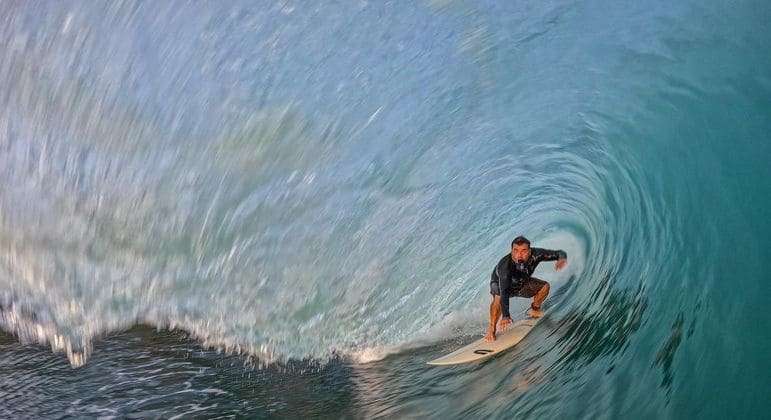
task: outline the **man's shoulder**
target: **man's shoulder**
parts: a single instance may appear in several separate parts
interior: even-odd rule
[[[500,266],[507,265],[509,260],[511,259],[511,254],[507,254],[502,257],[501,257],[496,266]]]

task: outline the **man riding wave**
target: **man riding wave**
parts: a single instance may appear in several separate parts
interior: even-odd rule
[[[541,305],[548,295],[550,287],[548,282],[531,276],[540,262],[547,261],[556,261],[554,270],[559,271],[567,264],[567,254],[561,250],[551,250],[539,248],[531,248],[529,240],[522,236],[519,236],[512,241],[511,247],[511,253],[503,257],[496,266],[491,275],[490,292],[493,298],[490,307],[490,321],[485,341],[493,341],[496,337],[496,331],[504,331],[512,322],[509,310],[509,298],[513,296],[533,299],[528,315],[534,318],[542,317]]]

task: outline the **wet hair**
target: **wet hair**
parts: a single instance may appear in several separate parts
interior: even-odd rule
[[[518,236],[512,241],[511,245],[512,249],[515,245],[520,245],[527,244],[529,248],[530,246],[530,241],[526,238],[523,236]]]

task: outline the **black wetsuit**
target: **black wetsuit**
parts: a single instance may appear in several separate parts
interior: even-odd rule
[[[524,263],[517,263],[513,261],[510,253],[502,257],[491,274],[491,294],[501,296],[502,315],[510,318],[509,307],[509,300],[510,296],[533,297],[546,282],[531,277],[539,263],[545,261],[554,261],[567,258],[565,251],[559,250],[551,250],[539,248],[531,248],[531,255]]]

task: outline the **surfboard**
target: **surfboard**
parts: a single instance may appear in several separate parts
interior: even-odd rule
[[[482,338],[445,356],[426,362],[430,365],[451,365],[482,361],[492,357],[518,344],[531,330],[538,322],[542,318],[528,318],[513,322],[505,331],[497,335],[496,341],[491,342],[487,342]]]

